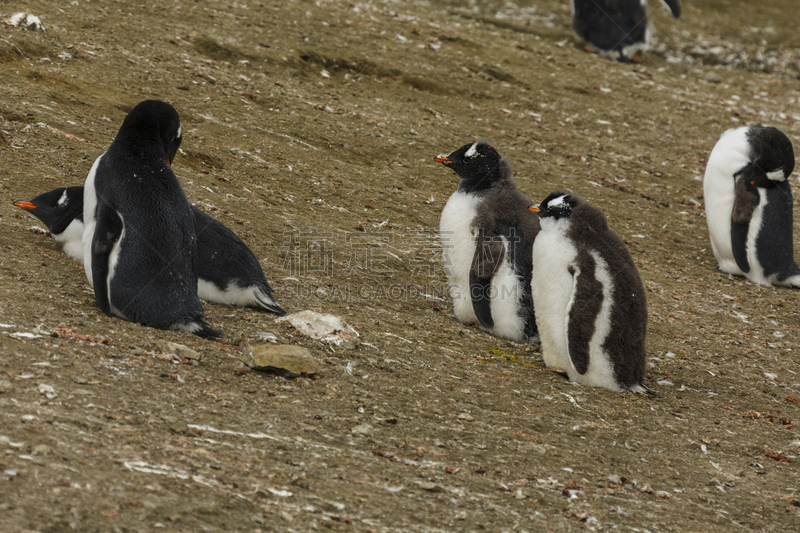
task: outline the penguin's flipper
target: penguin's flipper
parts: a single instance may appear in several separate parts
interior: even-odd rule
[[[755,186],[750,183],[753,179],[752,173],[754,166],[749,164],[739,175],[736,179],[734,190],[734,199],[731,217],[731,238],[732,252],[738,267],[745,273],[750,273],[750,267],[747,255],[747,242],[751,218],[759,202],[759,195]]]
[[[488,330],[494,328],[494,323],[491,312],[491,281],[505,255],[505,245],[499,236],[479,238],[469,275],[470,295],[473,305],[474,312],[482,327]]]
[[[681,8],[679,0],[662,0],[665,6],[669,9],[672,14],[674,18],[679,18],[681,12]]]
[[[96,300],[102,311],[108,316],[112,316],[108,277],[111,270],[111,259],[112,251],[120,238],[123,231],[123,221],[116,211],[102,202],[98,202],[96,217],[96,225],[92,240],[91,261],[93,284]]]
[[[747,237],[749,230],[749,220],[746,221],[737,223],[732,221],[731,226],[731,238],[732,252],[737,265],[742,272],[747,273],[751,272],[747,255]]]
[[[594,276],[596,265],[594,258],[587,254],[581,254],[576,264],[570,266],[569,271],[573,278],[573,289],[569,304],[566,310],[567,316],[567,328],[566,335],[570,360],[579,374],[585,374],[589,368],[590,350],[590,344],[595,329],[594,325],[602,307],[603,286],[599,280]]]

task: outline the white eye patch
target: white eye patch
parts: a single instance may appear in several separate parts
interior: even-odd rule
[[[59,199],[57,203],[57,207],[62,207],[66,204],[68,199],[67,193],[66,189],[62,195]]]
[[[177,132],[177,138],[181,138],[182,134],[182,130],[180,125]]]
[[[773,181],[784,181],[785,179],[784,173],[782,169],[778,169],[778,170],[766,173],[768,179],[772,180]]]
[[[470,159],[475,157],[478,155],[477,148],[477,144],[479,143],[475,142],[469,149],[465,154],[464,157],[466,159]]]
[[[548,209],[558,207],[566,204],[565,200],[566,196],[560,196],[548,202],[547,207]]]

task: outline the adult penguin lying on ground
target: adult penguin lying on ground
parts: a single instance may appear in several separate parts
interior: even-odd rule
[[[530,290],[532,245],[539,230],[538,220],[526,211],[532,201],[519,191],[511,178],[511,167],[486,140],[480,140],[466,145],[448,155],[441,155],[435,160],[453,169],[461,179],[456,190],[449,198],[441,214],[440,235],[447,276],[456,318],[467,325],[477,323],[496,336],[519,342],[539,343],[533,303]]]
[[[273,291],[266,278],[258,260],[244,242],[232,231],[214,218],[191,206],[197,240],[197,256],[198,294],[201,299],[211,302],[261,308],[281,316],[287,314],[276,302],[272,295]],[[83,262],[83,252],[82,237],[84,229],[83,216],[83,203],[84,187],[57,188],[29,200],[16,200],[14,204],[29,211],[36,216],[45,224],[55,240],[63,244],[64,251],[74,259]]]
[[[553,192],[539,206],[530,206],[530,210],[538,214],[542,228],[533,245],[533,269],[532,290],[537,312],[544,361],[547,366],[565,370],[571,380],[582,384],[655,395],[644,384],[646,356],[645,343],[648,312],[644,286],[629,251],[619,237],[609,228],[602,212],[576,195],[564,192]]]
[[[181,128],[178,114],[169,103],[148,99],[139,104],[126,116],[118,133],[106,152],[97,158],[87,177],[84,188],[84,269],[95,293],[96,301],[104,313],[152,327],[185,331],[206,338],[222,336],[205,322],[203,309],[197,293],[198,280],[196,271],[197,251],[194,221],[190,206],[178,181],[170,167],[181,141]]]

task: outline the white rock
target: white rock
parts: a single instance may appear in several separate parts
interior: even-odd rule
[[[308,310],[291,314],[276,320],[276,322],[288,321],[297,331],[312,338],[348,349],[355,348],[360,342],[358,333],[355,329],[340,318],[333,315],[316,313]]]

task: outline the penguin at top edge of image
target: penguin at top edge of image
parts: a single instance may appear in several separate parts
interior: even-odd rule
[[[623,62],[635,62],[641,60],[648,50],[652,31],[648,13],[649,8],[646,0],[572,0],[573,29],[577,38],[586,44],[586,49],[601,56]],[[679,18],[681,11],[679,0],[661,0],[675,18]]]

